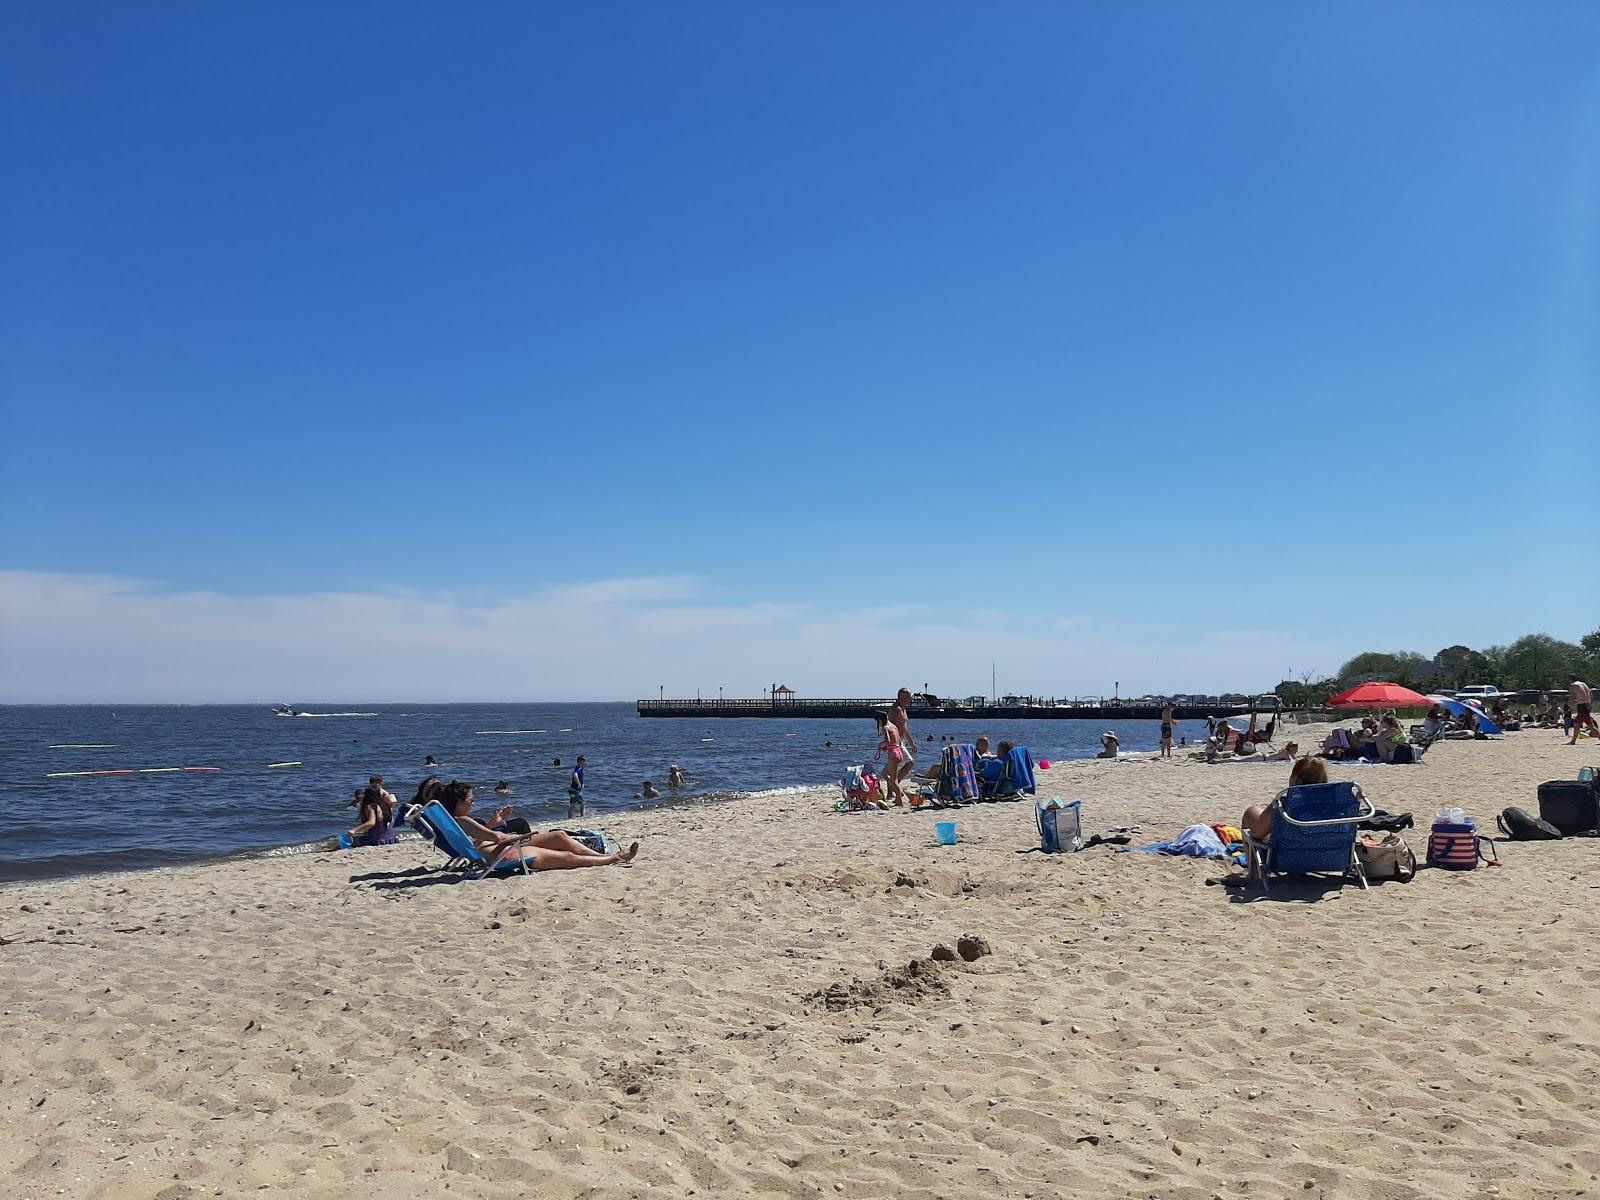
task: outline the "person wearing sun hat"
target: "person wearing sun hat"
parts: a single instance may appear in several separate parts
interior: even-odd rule
[[[1115,759],[1119,752],[1119,740],[1114,731],[1107,731],[1102,736],[1103,750],[1095,757],[1109,759]]]

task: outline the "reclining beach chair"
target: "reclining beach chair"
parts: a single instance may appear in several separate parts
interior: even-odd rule
[[[974,745],[969,744],[947,745],[941,753],[941,766],[935,789],[935,804],[948,806],[970,804],[979,798],[979,788]]]
[[[1032,758],[1027,748],[1018,746],[1013,748],[1003,760],[991,760],[998,764],[998,768],[985,764],[989,768],[980,784],[982,798],[988,800],[1018,800],[1025,794],[1031,795],[1036,792]]]
[[[1368,885],[1355,849],[1358,823],[1372,815],[1374,810],[1357,785],[1348,781],[1293,786],[1280,793],[1273,802],[1271,836],[1263,843],[1244,831],[1250,872],[1258,875],[1264,891],[1270,891],[1269,876],[1275,874],[1337,873],[1342,877],[1353,875],[1365,891]]]
[[[446,869],[457,869],[476,876],[490,874],[530,873],[524,853],[509,852],[492,866],[451,814],[439,802],[432,802],[420,810],[414,807],[407,811],[408,820],[424,839],[446,856]]]

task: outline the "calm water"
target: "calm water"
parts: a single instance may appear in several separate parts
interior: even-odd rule
[[[666,793],[667,766],[675,761],[694,776],[683,796],[713,799],[735,793],[832,783],[848,764],[872,760],[875,741],[870,720],[640,719],[630,704],[304,705],[309,713],[350,714],[276,718],[267,706],[0,706],[0,882],[177,864],[231,854],[320,846],[354,823],[350,792],[378,772],[401,801],[409,800],[432,753],[442,778],[468,780],[487,790],[503,779],[515,789],[509,801],[536,826],[565,823],[567,774],[577,754],[587,755],[588,823],[605,829],[617,812],[645,806],[632,798],[647,777]],[[920,768],[929,762],[941,733],[971,741],[980,733],[1030,746],[1035,758],[1066,759],[1096,754],[1104,724],[1077,721],[915,722]],[[1124,750],[1155,749],[1159,726],[1152,720],[1116,724]],[[213,766],[217,771],[49,778],[59,772]],[[1179,729],[1192,738],[1204,725],[1191,721]],[[499,802],[483,793],[480,809]]]

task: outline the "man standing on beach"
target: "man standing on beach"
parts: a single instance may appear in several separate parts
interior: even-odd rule
[[[1600,729],[1592,713],[1593,693],[1588,684],[1574,676],[1570,681],[1568,695],[1575,712],[1572,728],[1572,736],[1569,744],[1575,745],[1580,731],[1587,728],[1593,737],[1600,738]]]
[[[908,710],[912,699],[912,692],[902,687],[897,693],[896,702],[889,712],[889,721],[900,733],[899,744],[903,759],[897,764],[891,761],[886,769],[894,773],[897,784],[910,776],[914,772],[916,743],[909,730]]]
[[[586,757],[581,755],[577,759],[569,781],[569,819],[585,816],[585,802],[583,794]]]

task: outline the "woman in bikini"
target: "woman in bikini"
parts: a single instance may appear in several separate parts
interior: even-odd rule
[[[541,871],[605,866],[631,862],[640,850],[636,841],[623,853],[601,854],[561,831],[530,833],[524,819],[512,818],[510,805],[498,809],[488,825],[472,818],[473,790],[470,785],[454,784],[447,789],[441,801],[492,867],[505,859],[521,860],[528,869]],[[505,828],[514,822],[521,827],[520,831]]]
[[[886,797],[897,806],[904,806],[904,794],[900,785],[901,768],[907,759],[901,744],[901,733],[884,713],[873,713],[880,740],[878,747],[879,755],[887,758],[883,776],[886,787]]]

